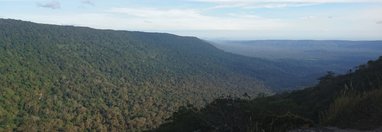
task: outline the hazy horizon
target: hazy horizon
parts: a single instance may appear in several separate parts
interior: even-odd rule
[[[128,0],[124,1],[120,0],[103,1],[98,0],[0,0],[0,18],[13,19],[49,24],[81,26],[89,27],[99,29],[106,29],[136,31],[153,32],[162,32],[175,34],[183,36],[195,36],[203,39],[212,40],[381,40],[382,26],[382,0],[287,0],[277,1],[273,0],[269,1],[263,0],[168,0],[164,1],[144,0],[138,1]]]

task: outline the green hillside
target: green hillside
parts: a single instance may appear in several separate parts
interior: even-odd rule
[[[208,43],[195,37],[182,37],[169,34],[103,30],[81,27],[46,25],[14,20],[0,19],[0,131],[7,130],[27,131],[39,129],[45,131],[68,130],[140,130],[156,127],[181,106],[191,104],[199,107],[218,97],[225,95],[241,96],[245,93],[253,97],[261,93],[266,94],[272,93],[272,89],[277,89],[285,87],[294,87],[311,84],[311,80],[307,80],[300,74],[308,71],[295,66],[290,66],[259,59],[230,54],[217,49]]]
[[[215,100],[204,108],[199,110],[192,107],[184,107],[174,114],[167,123],[163,124],[157,131],[219,131],[233,131],[237,132],[258,131],[286,131],[296,129],[314,128],[318,129],[329,126],[347,129],[372,130],[382,127],[382,56],[377,61],[369,61],[367,64],[359,66],[356,71],[349,71],[349,74],[336,76],[330,73],[320,79],[320,83],[313,87],[302,90],[289,93],[279,94],[273,96],[257,98],[252,100],[247,100],[231,98],[224,98]]]

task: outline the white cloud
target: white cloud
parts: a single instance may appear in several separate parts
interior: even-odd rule
[[[113,8],[109,10],[109,12],[114,13],[119,13],[133,16],[140,17],[151,18],[155,18],[159,17],[162,18],[175,17],[173,18],[182,17],[187,17],[192,18],[199,17],[201,16],[197,10],[189,9],[167,9],[167,10],[151,8]]]
[[[203,2],[216,3],[220,4],[233,3],[263,3],[267,2],[278,3],[366,3],[382,2],[381,0],[193,0],[191,1]]]
[[[45,8],[57,9],[61,8],[61,5],[59,1],[49,1],[51,2],[41,3],[37,3],[37,6]]]
[[[0,2],[25,2],[30,0],[0,0]]]
[[[341,36],[351,36],[343,39],[354,38],[376,38],[380,39],[381,29],[382,11],[381,4],[351,10],[354,8],[344,8],[328,10],[319,10],[315,11],[311,10],[303,12],[285,12],[285,14],[277,14],[282,10],[274,9],[277,13],[264,14],[258,13],[252,10],[237,10],[233,11],[229,10],[217,13],[209,10],[190,7],[187,9],[183,9],[175,7],[147,6],[142,7],[130,5],[118,7],[105,7],[98,11],[90,10],[69,11],[62,10],[55,12],[48,12],[44,11],[37,13],[32,11],[0,13],[2,17],[12,18],[44,23],[66,25],[87,26],[95,28],[106,29],[131,30],[178,33],[182,35],[195,35],[199,37],[216,38],[220,38],[224,37],[233,39],[237,38],[241,39],[245,38],[260,39],[313,39],[318,38],[341,39]],[[235,1],[229,0],[198,0],[206,2],[214,2],[223,9],[226,6],[234,6],[246,8],[256,7],[256,2],[263,2],[267,0],[252,1],[246,0],[239,0]],[[304,2],[301,0],[279,0],[277,7],[283,7],[290,6],[287,2]],[[324,2],[326,1],[312,0],[311,3],[306,2],[305,4],[315,4]],[[75,0],[77,4],[85,0]],[[268,6],[271,8],[276,8],[276,3],[274,7]],[[269,2],[277,2],[273,0]],[[341,0],[333,0],[339,2]],[[285,5],[281,5],[283,1]],[[100,8],[103,5],[99,4]]]
[[[261,18],[253,15],[247,14],[231,14],[227,16],[223,17],[212,16],[208,15],[204,15],[201,10],[189,9],[169,9],[167,10],[151,8],[113,8],[107,12],[111,13],[121,15],[126,18],[128,17],[130,21],[142,22],[134,25],[145,29],[166,30],[225,30],[232,30],[255,29],[272,29],[284,26],[283,24],[276,21],[279,21],[275,19],[271,19]]]
[[[82,0],[81,2],[82,4],[94,6],[95,5],[93,1],[91,0]]]
[[[218,5],[213,8],[229,8],[236,7],[255,8],[274,8],[293,7],[297,7],[314,5],[318,4],[331,3],[382,3],[382,0],[190,0],[196,2],[210,3]]]
[[[315,16],[309,15],[311,16],[305,16],[300,18],[300,19],[305,20],[310,20],[319,19],[317,18],[319,17]]]
[[[23,14],[1,14],[5,17],[26,20],[43,23],[66,25],[86,26],[103,29],[134,30],[156,32],[163,32],[176,33],[182,35],[194,35],[199,37],[208,38],[241,39],[376,39],[380,39],[381,29],[381,24],[377,24],[382,18],[382,9],[374,8],[349,12],[338,12],[334,14],[330,11],[324,12],[320,12],[321,14],[308,15],[293,19],[274,19],[266,18],[243,12],[241,13],[228,13],[223,16],[217,16],[205,14],[204,10],[188,9],[166,9],[152,8],[126,7],[124,8],[112,8],[96,13],[59,13],[61,14],[53,13],[33,15],[27,13]],[[333,17],[336,19],[330,19],[327,17]]]

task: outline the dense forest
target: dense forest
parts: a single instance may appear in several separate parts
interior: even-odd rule
[[[183,107],[178,111],[164,124],[155,131],[175,131],[180,130],[185,131],[225,131],[229,132],[233,131],[238,132],[256,131],[260,132],[269,131],[287,131],[291,130],[298,131],[334,131],[339,129],[327,128],[327,126],[345,129],[372,130],[378,129],[380,132],[382,124],[382,56],[377,61],[370,61],[366,64],[358,66],[355,71],[350,71],[344,75],[336,75],[331,72],[319,79],[320,83],[313,87],[288,93],[277,94],[269,97],[261,97],[254,99],[224,98],[218,99],[209,104],[205,108],[199,109],[192,106]]]
[[[168,34],[105,30],[99,30],[82,27],[48,25],[0,18],[0,131],[82,131],[127,130],[136,131],[152,129],[158,126],[181,106],[192,105],[199,108],[219,97],[226,96],[238,97],[244,95],[252,97],[273,94],[273,90],[283,88],[310,85],[313,81],[304,77],[310,71],[301,67],[227,53],[218,49],[206,42],[194,37],[185,37]]]

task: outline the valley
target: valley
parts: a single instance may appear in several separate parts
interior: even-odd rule
[[[308,72],[291,65],[286,65],[262,59],[242,56],[224,52],[216,48],[207,42],[194,37],[183,37],[170,34],[104,30],[99,30],[83,27],[63,26],[40,24],[16,20],[0,19],[0,26],[0,70],[0,82],[1,86],[0,113],[2,129],[14,129],[22,131],[37,127],[46,130],[68,129],[81,130],[87,129],[96,130],[118,130],[122,129],[141,130],[149,129],[159,125],[168,117],[181,106],[191,104],[200,107],[218,97],[230,96],[239,97],[246,94],[252,97],[259,95],[269,95],[274,93],[274,89],[279,89],[283,87],[295,87],[309,82],[300,73]]]
[[[204,111],[211,112],[219,111],[220,104],[224,104],[228,101],[238,101],[249,107],[255,112],[259,109],[273,111],[279,109],[279,105],[288,106],[293,114],[304,117],[309,125],[317,124],[319,116],[315,113],[298,113],[302,111],[319,110],[314,112],[321,112],[329,107],[330,102],[328,96],[333,99],[340,89],[328,93],[334,84],[316,80],[326,74],[326,70],[332,70],[341,73],[346,69],[354,67],[356,63],[375,57],[380,51],[379,41],[369,43],[370,49],[365,49],[360,58],[346,57],[357,51],[358,43],[352,48],[354,52],[344,51],[345,58],[339,56],[343,55],[336,49],[326,56],[312,55],[320,58],[312,58],[308,55],[317,53],[309,51],[306,55],[298,56],[283,52],[275,55],[288,57],[286,58],[273,58],[262,52],[256,55],[256,46],[250,46],[242,49],[238,52],[226,50],[236,48],[226,48],[195,37],[181,36],[171,34],[113,30],[102,30],[85,27],[67,26],[42,24],[10,19],[0,19],[0,131],[120,131],[124,130],[135,131],[173,129],[169,121],[174,120],[179,123],[193,121],[193,119],[178,121],[173,114],[187,106],[192,107],[192,111],[204,115]],[[368,65],[359,66],[355,73],[350,72],[346,77],[334,77],[343,80],[354,74],[358,77],[355,81],[365,88],[376,88],[380,84],[378,69],[380,61],[370,61]],[[365,84],[369,80],[363,80],[361,73],[369,70],[372,66],[377,73],[370,76],[373,87]],[[329,117],[338,113],[328,113],[327,122],[332,123],[339,118]],[[287,94],[280,94],[284,92],[304,88],[308,89]],[[255,130],[269,130],[267,126],[257,126]],[[240,103],[237,107],[240,114],[245,109]],[[200,126],[189,125],[190,130],[199,129]],[[253,128],[251,121],[242,123]],[[239,131],[244,130],[248,126],[239,126]],[[315,90],[322,88],[324,93],[318,91],[317,96]],[[247,118],[239,118],[240,123]],[[289,129],[289,128],[280,127],[280,130]],[[209,112],[204,117],[210,118]],[[303,102],[309,99],[313,102]],[[257,119],[263,119],[264,114]],[[340,47],[349,44],[340,44]],[[272,99],[276,102],[267,102]],[[301,108],[297,105],[307,106]],[[358,101],[364,101],[363,97]],[[369,95],[373,97],[380,95]],[[295,50],[284,48],[291,51]]]
[[[382,131],[382,0],[0,0],[0,132],[251,132],[291,132]]]

